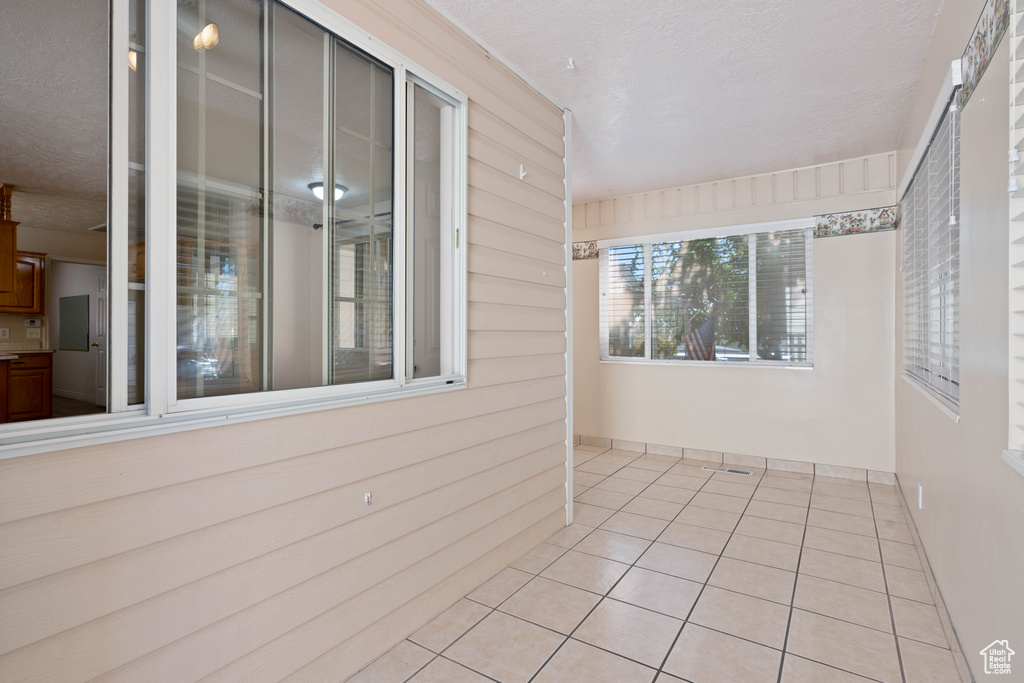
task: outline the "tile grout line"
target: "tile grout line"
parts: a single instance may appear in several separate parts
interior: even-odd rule
[[[621,579],[621,578],[615,582],[603,595],[601,595],[599,599],[583,618],[579,620],[575,627],[573,627],[569,634],[565,636],[565,638],[559,646],[546,658],[544,662],[538,670],[530,677],[529,682],[530,683],[539,675],[543,672],[545,668],[558,653],[565,645],[569,640],[571,640],[573,635],[582,625],[604,601],[607,596],[615,587]],[[615,473],[620,471],[636,460],[643,456],[647,454],[645,453],[639,455],[628,463],[624,465],[610,474],[603,477],[606,479],[614,475]],[[638,493],[631,498],[623,505],[626,505],[637,497],[654,482],[650,482]],[[580,539],[570,548],[566,549],[566,553],[570,551],[577,545],[580,543],[593,532],[589,532],[585,537]],[[622,576],[624,577],[635,565],[636,559],[633,564],[630,565],[630,569],[628,569],[624,572]],[[586,589],[581,589],[577,586],[572,586],[569,584],[562,584],[565,585],[569,585],[574,588],[582,590]],[[617,656],[621,657],[624,655],[617,653],[609,653]],[[594,531],[601,528],[599,524],[597,527],[594,527]],[[534,576],[536,578],[540,577],[540,572]],[[584,643],[592,647],[598,647],[588,643]],[[642,552],[637,558],[637,561],[643,554]],[[601,648],[597,648],[603,651],[610,652]],[[573,502],[575,505],[575,495],[573,498]],[[556,561],[556,560],[549,564],[548,567]],[[636,663],[647,666],[640,662]],[[637,661],[633,660],[623,657],[631,661]],[[600,558],[603,559],[611,559],[609,558]],[[597,595],[596,592],[592,594]],[[582,552],[581,550],[576,552]],[[552,578],[547,580],[553,580]],[[583,640],[578,642],[584,642]],[[660,477],[662,475],[659,475],[659,479]],[[545,571],[547,568],[545,566]],[[546,576],[542,578],[547,578]],[[650,543],[653,544],[653,541]],[[645,550],[644,552],[646,552],[646,548]],[[565,553],[563,553],[563,557],[564,555]],[[504,602],[500,604],[504,604]],[[656,676],[658,675],[656,672]],[[654,480],[657,481],[657,479]],[[621,510],[621,508],[618,509]],[[613,449],[608,449],[611,450]],[[586,554],[588,553],[583,553]],[[532,578],[531,581],[532,583]],[[589,592],[591,591],[586,591]]]
[[[787,619],[786,631],[783,642],[782,655],[780,659],[777,683],[782,683],[783,674],[788,650],[791,627],[793,615],[795,608],[795,598],[800,576],[800,568],[804,551],[811,506],[813,499],[815,484],[815,475],[811,474],[811,491],[809,492],[808,505],[805,515],[805,522],[796,567],[794,571],[794,581],[789,608],[789,613]]]
[[[742,520],[746,510],[753,499],[753,497],[761,483],[767,470],[766,467],[759,477],[758,482],[754,487],[754,491],[751,492],[751,496],[747,499],[747,503],[734,524],[732,529],[729,533],[729,537],[724,544],[700,589],[678,631],[667,651],[658,668],[655,680],[664,672],[664,668],[679,640],[686,624],[691,623],[690,619],[694,610],[699,602],[716,568],[724,555],[725,550],[729,543],[736,534],[736,530]],[[712,474],[705,483],[714,479],[714,474]],[[700,493],[704,486],[696,492]]]
[[[468,597],[469,595],[488,583],[507,569],[512,568],[512,562],[492,577],[475,588],[464,596],[459,600],[465,599],[482,606],[488,609],[489,611],[476,621],[460,635],[438,653],[435,653],[435,657],[431,660],[413,675],[414,676],[418,674],[424,668],[437,658],[443,658],[459,666],[462,666],[492,681],[496,681],[496,683],[501,683],[501,682],[459,661],[444,657],[444,653],[447,651],[464,637],[484,620],[492,614],[500,611],[498,608],[528,585],[533,582],[534,579],[540,577],[540,573],[534,574],[532,578],[527,581],[522,585],[503,599],[495,606],[488,605]],[[539,674],[555,655],[569,639],[568,635],[562,642],[549,656],[537,671],[533,674],[529,680],[531,681]],[[525,619],[522,620],[526,622],[543,629],[556,633],[560,636],[564,635],[552,629],[530,621]],[[501,613],[516,619],[521,619],[520,617],[503,612]],[[604,451],[598,452],[594,457],[601,455],[611,449],[607,449]],[[617,472],[627,465],[624,465],[614,472]],[[553,561],[546,566],[545,569],[555,562]],[[604,476],[606,478],[613,475],[609,474]],[[577,543],[577,544],[584,539],[581,538]],[[410,681],[412,677],[410,677],[406,682]],[[572,500],[575,502],[575,495]],[[527,574],[532,572],[523,572]],[[571,550],[569,547],[566,551]],[[595,531],[598,527],[594,527]],[[520,572],[524,570],[516,570]],[[594,458],[589,458],[588,461],[592,459]],[[541,542],[542,543],[546,542],[546,540]],[[414,640],[409,642],[415,642]],[[517,560],[522,558],[517,558]],[[599,600],[598,604],[600,604]]]
[[[542,673],[552,660],[580,628],[583,624],[605,600],[612,600],[641,610],[645,610],[655,614],[659,614],[669,618],[676,619],[682,622],[665,656],[655,671],[656,676],[666,673],[664,667],[676,646],[686,624],[690,623],[690,618],[696,606],[708,586],[712,575],[720,564],[727,546],[736,536],[748,537],[747,535],[738,533],[737,529],[743,519],[748,517],[767,520],[773,522],[794,523],[784,519],[778,519],[771,517],[761,517],[748,511],[759,490],[766,489],[788,491],[795,493],[802,493],[798,490],[790,489],[777,489],[763,481],[771,473],[769,469],[755,468],[761,470],[756,484],[752,488],[750,495],[745,497],[745,503],[729,533],[704,581],[700,584],[700,588],[685,618],[682,618],[637,605],[611,596],[610,594],[620,583],[625,576],[631,570],[638,567],[638,562],[655,543],[662,537],[672,524],[677,523],[684,524],[705,530],[721,532],[723,530],[712,527],[703,527],[698,524],[691,524],[679,521],[679,517],[688,507],[715,512],[723,512],[735,514],[733,511],[701,506],[693,503],[693,499],[700,493],[713,493],[720,495],[728,496],[743,500],[744,497],[705,491],[708,482],[740,483],[742,482],[727,482],[725,477],[716,477],[717,471],[706,478],[698,489],[694,490],[667,484],[663,484],[689,493],[690,497],[686,503],[681,504],[680,509],[670,520],[641,512],[633,512],[623,509],[639,498],[643,498],[675,505],[679,505],[678,501],[664,500],[643,495],[665,475],[677,466],[687,466],[698,468],[703,461],[688,461],[684,458],[675,458],[671,456],[656,456],[660,458],[664,457],[669,461],[673,460],[677,461],[663,469],[652,469],[640,468],[657,475],[653,480],[648,481],[628,479],[644,486],[637,493],[630,495],[625,502],[617,508],[606,508],[601,505],[588,504],[596,508],[611,512],[611,514],[594,527],[584,536],[575,541],[571,547],[553,545],[562,551],[560,557],[546,563],[535,573],[526,571],[513,567],[511,563],[505,569],[511,568],[531,574],[530,578],[523,584],[506,596],[493,607],[469,598],[468,594],[463,598],[487,608],[487,612],[479,619],[473,622],[471,626],[443,649],[440,653],[434,653],[432,658],[405,680],[409,681],[420,673],[437,658],[443,658],[457,666],[462,666],[483,676],[489,680],[496,680],[484,674],[461,662],[451,659],[443,654],[447,651],[464,637],[485,619],[492,615],[495,611],[500,611],[504,614],[522,620],[527,623],[550,632],[563,636],[561,643],[552,652],[536,672],[530,677],[531,681]],[[588,590],[547,577],[540,576],[545,571],[563,555],[571,550],[593,557],[625,565],[628,564],[611,558],[575,549],[597,529],[601,529],[607,533],[611,533],[640,540],[646,543],[646,547],[628,566],[621,576],[611,584],[607,591],[602,594],[598,594]],[[522,617],[503,611],[499,608],[538,577],[578,589],[598,596],[598,601],[576,625],[567,636],[551,628]],[[795,609],[795,602],[796,586],[800,576],[799,572],[802,561],[802,554],[805,547],[808,523],[814,497],[816,477],[812,474],[810,477],[811,489],[807,494],[808,498],[806,505],[795,505],[791,503],[768,500],[763,502],[773,505],[783,505],[804,510],[803,531],[799,548],[797,567],[794,573],[794,586],[790,601],[786,632],[781,651],[780,660],[779,679],[781,683],[783,667],[785,663],[786,651],[788,644],[793,613]],[[644,538],[620,531],[616,531],[609,529],[603,529],[603,525],[618,512],[626,512],[630,514],[665,522],[664,528],[652,539]],[[624,469],[632,466],[637,460],[657,454],[637,453],[635,457],[625,462],[608,474],[589,473],[602,477],[597,483],[580,492],[579,496],[593,489],[612,493],[621,494],[623,492],[610,489],[597,489],[598,484],[618,474]],[[646,668],[655,668],[650,665],[631,658],[618,652],[582,641],[577,641],[599,650],[635,663]],[[722,634],[772,649],[776,649],[758,642],[716,629],[708,627],[704,627]],[[683,580],[687,580],[694,583],[698,582],[657,570],[644,568],[645,570]],[[749,595],[739,590],[734,590],[724,587],[722,590],[754,598],[765,599],[759,596]],[[832,514],[840,514],[847,516],[861,517],[853,513],[823,509],[823,511]],[[758,562],[752,562],[748,560],[738,559],[736,561],[788,571],[771,565],[762,565]],[[671,543],[664,544],[696,552],[706,552],[698,549],[685,546],[677,546]],[[876,543],[881,548],[877,528],[877,520],[873,518]],[[586,462],[616,449],[607,449],[596,453]],[[872,507],[872,514],[874,513],[872,500],[869,490],[868,502]],[[893,618],[891,602],[890,598],[890,617]],[[826,527],[820,527],[829,531],[839,531]],[[794,480],[807,481],[800,476]],[[757,535],[749,538],[761,539]],[[576,496],[573,496],[573,502],[576,503]],[[843,496],[833,496],[837,498],[846,498]],[[895,638],[895,626],[892,632]],[[831,554],[842,555],[840,552]],[[667,464],[662,461],[659,465]],[[688,476],[683,473],[679,476]],[[777,602],[772,599],[768,602]],[[826,666],[832,666],[826,664],[820,663]],[[843,584],[852,586],[854,584]],[[619,479],[626,479],[624,476]],[[542,543],[547,542],[546,538]],[[486,580],[481,586],[487,583]],[[888,596],[888,587],[886,591]],[[409,641],[415,644],[415,641]]]
[[[569,635],[566,639],[549,657],[538,671],[531,677],[530,682],[537,676],[557,653],[565,644],[570,639],[572,639],[572,636],[603,602],[607,599],[615,600],[614,598],[610,598],[609,595],[621,581],[629,572],[631,570],[637,566],[636,564],[639,560],[657,541],[669,526],[670,525],[675,522],[675,521],[682,512],[691,503],[687,502],[682,508],[671,520],[667,520],[667,523],[665,527],[655,538],[651,540],[647,539],[641,539],[646,541],[649,540],[649,544],[645,550],[630,564],[628,569],[623,573],[601,597],[600,599],[594,606],[587,614],[584,618],[580,620],[578,624],[573,629]],[[656,668],[655,677],[656,678],[662,674],[663,667],[671,653],[678,639],[681,634],[683,628],[688,621],[689,617],[696,605],[702,594],[704,589],[707,585],[707,580],[705,580],[698,594],[690,608],[685,619],[679,620],[682,622],[677,633],[670,646],[661,664]],[[646,482],[647,486],[646,486],[639,492],[635,495],[621,507],[619,509],[617,512],[622,510],[622,507],[624,507],[637,498],[652,485],[656,482],[665,474],[670,470],[676,466],[683,464],[684,458],[680,458],[678,463],[672,465],[665,470],[660,472],[659,476],[650,482]],[[605,479],[612,476],[623,469],[627,467],[641,457],[649,455],[645,453],[644,454],[640,454],[635,458],[625,465],[624,465],[614,472],[610,474],[605,476]],[[697,490],[694,494],[694,496],[702,490],[706,484],[714,478],[714,474],[711,474],[705,481],[701,488]],[[714,569],[722,555],[720,552],[716,561],[711,570],[707,578],[710,579],[710,574],[713,573]],[[617,656],[622,657],[627,660],[636,662],[635,660],[626,657],[620,653],[611,652],[613,654]],[[734,532],[735,530],[735,526],[739,525],[739,520],[742,519],[742,512],[734,525]],[[585,539],[581,539],[571,548],[567,549],[567,552],[583,541]],[[649,668],[653,668],[648,665],[641,662],[637,662],[637,663]],[[599,647],[586,643],[592,647],[596,647],[604,651],[609,652],[609,651]],[[639,609],[646,609],[635,605],[633,605],[630,603],[623,603],[628,604]],[[652,610],[647,610],[653,612],[651,613],[662,614]],[[601,525],[594,528],[596,530],[601,528]],[[678,619],[678,617],[669,617],[671,618]],[[607,520],[607,519],[601,524],[603,525]],[[610,558],[600,558],[605,559],[610,560]],[[724,545],[722,551],[724,553]],[[732,536],[730,533],[730,540]],[[726,544],[729,543],[727,539]],[[658,517],[653,519],[659,519]],[[628,535],[627,533],[622,535]],[[576,552],[582,552],[581,550]],[[663,616],[669,616],[668,614]],[[635,513],[629,513],[632,514],[637,514]],[[677,578],[682,578],[680,577],[674,577]],[[763,473],[761,476],[763,477]],[[614,512],[612,516],[614,516]],[[749,498],[748,503],[749,505]],[[610,519],[611,517],[607,518]],[[755,488],[756,491],[756,485]],[[575,503],[575,497],[574,500]]]
[[[892,635],[894,640],[901,679],[903,683],[907,683],[907,678],[902,655],[902,649],[900,644],[895,621],[894,610],[892,602],[892,596],[889,590],[888,581],[888,576],[885,567],[884,557],[881,544],[881,540],[878,534],[878,526],[877,521],[873,516],[872,520],[875,528],[876,540],[885,588],[887,604],[889,608],[889,612],[892,628]],[[868,486],[868,492],[869,502],[872,507],[872,512],[874,516],[874,509],[872,492],[870,486]]]

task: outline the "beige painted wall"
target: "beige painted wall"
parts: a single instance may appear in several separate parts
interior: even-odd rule
[[[985,678],[979,651],[995,639],[1008,639],[1019,653],[1024,631],[1024,586],[1019,579],[1024,562],[1024,536],[1021,526],[1024,503],[1024,478],[1001,460],[1001,450],[1008,446],[1008,277],[1007,268],[1008,212],[1007,183],[1009,44],[1008,34],[962,115],[961,144],[960,423],[944,415],[904,378],[896,382],[896,450],[898,478],[970,666],[979,681]],[[920,82],[935,85],[915,95],[914,112],[923,112],[932,108],[943,70],[960,55],[971,34],[983,2],[946,2]],[[903,137],[909,150],[923,131],[923,116],[911,116]],[[923,509],[916,508],[918,485],[923,486]]]
[[[341,681],[565,524],[565,320],[563,130],[562,113],[419,0],[330,0],[338,12],[469,95],[468,389],[5,460],[0,468],[0,679],[58,681],[257,681]],[[520,162],[530,170],[524,183],[517,178]]]
[[[574,377],[574,431],[581,434],[673,446],[887,471],[894,471],[893,429],[894,259],[896,232],[814,239],[813,369],[599,363],[598,306],[598,260],[576,261],[573,266]],[[574,241],[636,235],[811,216],[824,213],[894,204],[894,154],[873,157],[817,167],[608,200],[574,207]],[[753,187],[742,202],[722,191]],[[665,196],[673,197],[673,215],[664,216]],[[656,196],[658,216],[648,219],[652,196]],[[699,202],[702,193],[720,203]],[[856,178],[857,184],[839,182],[844,178]],[[758,196],[757,187],[770,190]]]

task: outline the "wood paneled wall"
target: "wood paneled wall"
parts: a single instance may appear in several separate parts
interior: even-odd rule
[[[0,461],[0,681],[341,681],[565,523],[565,267],[563,129],[562,113],[419,0],[334,0],[330,4],[344,16],[469,95],[469,388],[430,397],[410,398]],[[530,171],[520,182],[519,164]]]
[[[666,225],[666,230],[678,230],[679,218],[688,217],[687,228],[812,216],[815,211],[841,212],[891,205],[899,180],[896,176],[896,152],[889,152],[825,164],[629,195],[581,202],[573,206],[573,226],[577,241],[623,236],[629,225],[636,225],[649,233],[660,222]]]

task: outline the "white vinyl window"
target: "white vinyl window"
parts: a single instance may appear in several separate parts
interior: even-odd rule
[[[905,374],[953,404],[959,403],[959,139],[959,119],[955,92],[900,203],[903,238],[903,366]]]
[[[117,430],[158,417],[160,426],[217,415],[256,415],[256,410],[292,412],[464,386],[466,370],[466,195],[467,99],[464,94],[314,0],[112,0],[108,24],[84,42],[96,47],[88,111],[104,164],[96,164],[99,205],[106,204],[108,297],[100,317],[109,365],[104,371],[105,413],[0,426],[0,446]],[[73,32],[74,15],[42,12],[11,15],[20,33],[31,36],[34,23]],[[73,60],[55,60],[64,71],[74,70]],[[66,136],[54,135],[53,146],[65,145]],[[94,0],[95,10],[106,12],[104,0]],[[0,54],[18,47],[0,45]]]
[[[427,79],[324,28],[273,0],[206,0],[200,4],[178,4],[178,25],[193,26],[198,33],[178,31],[177,80],[176,401],[186,407],[191,399],[335,385],[378,384],[383,388],[426,378],[451,380],[463,375],[451,324],[459,282],[452,265],[456,236],[453,149],[462,101]],[[212,25],[220,38],[211,46],[195,44]]]
[[[599,243],[601,359],[606,360],[698,361],[703,362],[811,365],[811,312],[812,234],[809,221],[786,221],[774,223],[740,226],[725,230],[684,232],[633,239],[610,240]]]

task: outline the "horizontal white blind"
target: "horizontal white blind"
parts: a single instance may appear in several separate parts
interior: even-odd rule
[[[749,275],[748,236],[737,236],[657,243],[652,245],[652,302],[654,357],[693,360],[685,342],[688,337],[710,319],[710,338],[716,350],[714,359],[726,361],[749,360]]]
[[[600,251],[600,332],[603,355],[619,357],[645,357],[645,326],[644,246],[638,244],[613,247]]]
[[[808,231],[801,229],[757,234],[756,243],[756,306],[757,358],[764,360],[776,360],[794,362],[806,362],[809,358],[809,303],[811,254]]]
[[[942,120],[901,202],[903,237],[903,371],[954,403],[959,400],[959,130],[957,93]]]
[[[613,244],[600,248],[600,326],[602,358],[624,358],[656,360],[810,364],[812,344],[811,309],[812,229],[791,224],[762,224],[774,228],[740,235],[728,231],[724,236],[663,240],[654,235],[630,244]]]

